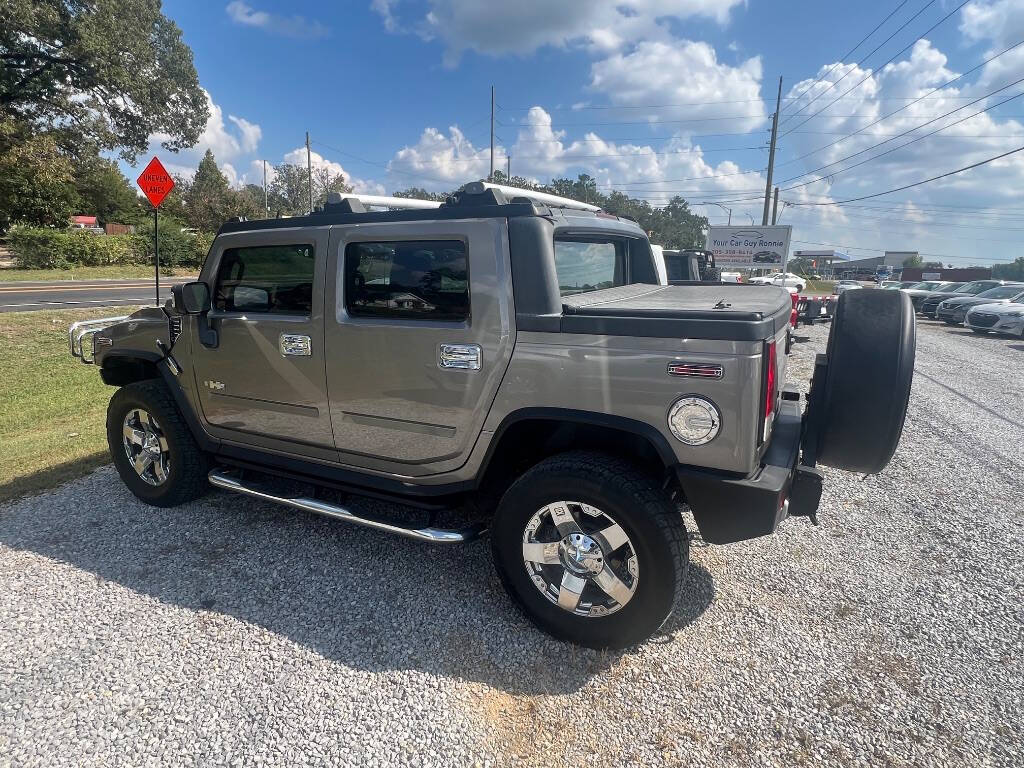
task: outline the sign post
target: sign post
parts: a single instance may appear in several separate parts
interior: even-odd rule
[[[175,185],[172,178],[155,155],[138,178],[137,183],[154,208],[154,258],[156,303],[158,307],[160,302],[159,267],[159,253],[158,248],[159,242],[158,225],[159,227],[158,211],[160,204]]]

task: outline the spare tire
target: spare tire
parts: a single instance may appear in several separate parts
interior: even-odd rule
[[[896,450],[903,429],[913,375],[916,344],[915,312],[909,296],[902,291],[866,289],[844,292],[838,302],[827,347],[827,367],[818,422],[817,462],[844,470],[873,474],[885,468]]]

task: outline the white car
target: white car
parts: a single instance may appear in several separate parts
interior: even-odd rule
[[[748,282],[752,284],[766,284],[790,287],[795,287],[798,293],[804,290],[806,283],[805,279],[792,273],[784,273],[778,272],[763,276],[750,278]]]
[[[840,295],[848,290],[858,289],[862,289],[863,285],[857,281],[853,280],[841,280],[837,282],[832,291],[833,295]]]
[[[724,283],[741,283],[742,281],[741,273],[737,272],[722,271],[720,274],[720,280]]]
[[[964,324],[975,332],[982,333],[994,332],[1002,334],[1012,335],[1024,338],[1024,293],[1012,299],[1010,303],[986,304],[973,307],[967,312]]]

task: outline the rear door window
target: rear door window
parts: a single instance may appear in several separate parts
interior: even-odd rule
[[[464,242],[452,240],[429,241],[352,242],[347,245],[345,251],[345,302],[348,313],[353,316],[384,317],[423,320],[463,321],[469,318],[470,308],[467,249]]]
[[[560,294],[564,296],[623,285],[629,282],[626,248],[624,240],[609,238],[557,238],[554,243],[554,254]]]
[[[216,309],[229,312],[241,312],[307,315],[311,314],[315,259],[313,246],[308,244],[228,248],[221,256],[215,283],[213,304]]]

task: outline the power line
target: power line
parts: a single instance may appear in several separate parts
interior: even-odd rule
[[[812,184],[834,175],[851,170],[864,164],[902,149],[908,146],[1005,104],[1021,97],[1024,93],[1018,93],[1002,101],[940,127],[926,134],[918,136],[903,144],[844,168],[839,169],[825,176],[783,189],[788,190]],[[820,171],[877,148],[892,141],[896,138],[909,134],[937,120],[952,114],[969,105],[964,105],[939,118],[931,120],[901,134],[808,172],[783,180],[780,185]],[[1024,77],[1017,81],[976,99],[975,103],[990,97],[996,93],[1024,82]]]
[[[865,42],[882,26],[905,5],[908,0],[902,0],[889,14],[852,48],[845,54],[838,59],[827,72],[805,88],[802,92],[793,98],[795,100],[801,98],[805,95],[816,85],[831,74],[843,61]],[[830,87],[834,87],[834,82]]]
[[[829,144],[781,164],[782,165],[791,164],[836,145],[847,139],[859,134],[869,128],[929,97],[952,84],[983,67],[994,60],[1024,44],[1024,39],[985,60],[969,70],[933,89],[926,94],[856,130]],[[972,96],[957,96],[958,99],[972,99]]]
[[[613,110],[658,109],[680,108],[698,106],[709,106],[727,104],[740,104],[763,103],[762,97],[753,99],[742,99],[664,104],[646,104],[642,105],[626,104],[584,105],[569,107],[547,107],[537,104],[527,107],[515,107],[499,110],[506,112],[526,112],[539,107],[548,113],[559,112],[573,112]],[[900,97],[877,97],[875,101],[905,101],[914,98],[910,96]],[[785,102],[799,101],[804,95],[795,96],[785,96],[781,99]],[[861,97],[845,96],[843,98],[857,99]],[[950,98],[963,98],[956,96],[951,96]]]
[[[1024,150],[1024,145],[1015,149],[970,165],[923,180],[885,191],[839,201],[821,202],[790,202],[789,204],[795,206],[813,206],[842,205],[863,200],[870,199],[916,187],[970,170],[1020,152]]]
[[[871,77],[875,72],[880,71],[899,56],[903,54],[919,41],[932,32],[936,28],[956,13],[967,4],[973,0],[965,0],[944,16],[924,33],[907,46],[896,53],[880,66],[873,71],[869,71],[867,75],[859,81],[853,86],[842,94],[840,96],[845,96],[858,87]],[[833,104],[839,99],[835,99],[824,107],[823,107],[813,114],[809,116],[785,133],[782,135],[784,136],[803,125],[810,120],[819,115],[826,109]],[[935,0],[931,0],[928,4],[921,9],[922,11],[929,6]],[[921,11],[920,11],[906,23],[912,21]],[[856,65],[858,69],[863,60]],[[798,112],[793,115],[794,117],[800,113]],[[887,40],[884,42],[888,42],[888,38]],[[848,71],[853,71],[852,69]]]
[[[631,158],[670,155],[733,151],[748,150],[762,150],[766,147],[759,146],[755,147],[725,148],[705,149],[670,150],[658,152],[610,153],[602,153],[586,155],[558,155],[559,160],[587,159],[625,157]],[[550,155],[520,155],[518,159],[550,159]]]

